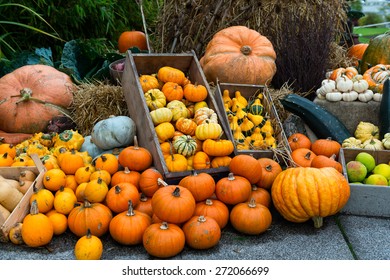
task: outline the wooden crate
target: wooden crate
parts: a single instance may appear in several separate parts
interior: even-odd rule
[[[233,98],[236,91],[240,91],[241,95],[248,100],[253,98],[260,93],[263,93],[264,98],[262,103],[264,107],[265,113],[271,120],[274,130],[275,136],[277,143],[277,149],[272,149],[260,150],[256,149],[244,150],[239,150],[235,144],[235,155],[242,154],[251,154],[256,158],[260,158],[264,157],[276,159],[282,164],[287,166],[291,166],[291,159],[290,157],[291,151],[279,117],[270,94],[266,87],[261,85],[240,84],[224,83],[218,83],[214,95],[217,105],[222,113],[221,113],[224,126],[228,128],[228,138],[234,142],[233,134],[230,128],[228,119],[224,109],[224,106],[222,96],[224,90],[228,90],[230,98]]]
[[[340,211],[341,213],[365,216],[390,217],[390,186],[379,186],[363,184],[353,184],[349,183],[351,191],[351,194],[349,200],[344,208]],[[354,160],[358,153],[364,151],[374,156],[377,164],[382,163],[390,163],[390,151],[386,150],[379,151],[360,149],[349,149],[341,148],[339,156],[339,161],[343,167],[343,174],[348,179],[346,165],[349,161]]]
[[[16,207],[11,213],[9,217],[1,224],[0,231],[0,242],[9,242],[8,234],[11,228],[18,222],[22,222],[25,216],[29,213],[30,207],[29,201],[31,196],[33,192],[34,187],[40,190],[43,186],[43,178],[45,169],[39,160],[37,162],[36,157],[33,156],[36,167],[4,167],[0,168],[0,175],[6,178],[11,179],[18,179],[18,178],[22,170],[30,170],[34,172],[37,176],[34,182],[27,191],[24,195],[21,200]]]
[[[145,74],[155,74],[162,66],[169,66],[177,68],[184,72],[192,83],[197,83],[205,86],[210,93],[211,91],[197,58],[194,52],[189,53],[169,54],[155,54],[133,53],[128,51],[126,57],[125,67],[122,79],[122,85],[126,102],[129,109],[129,116],[133,119],[136,124],[138,141],[141,146],[147,148],[152,154],[154,167],[162,173],[167,183],[176,183],[182,178],[191,174],[191,171],[179,172],[169,172],[165,162],[149,111],[147,106],[139,79],[140,75]],[[206,172],[217,179],[228,174],[228,167],[222,167],[220,168],[213,168],[201,170],[197,172]],[[221,120],[221,115],[214,99],[213,94],[208,94],[206,101],[209,107],[215,111],[220,119],[220,123],[226,134],[226,130]]]

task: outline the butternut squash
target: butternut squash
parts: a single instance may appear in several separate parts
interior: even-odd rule
[[[23,197],[23,193],[22,193],[16,188],[11,185],[5,180],[1,181],[0,182],[0,204],[6,208],[9,212],[12,212]]]

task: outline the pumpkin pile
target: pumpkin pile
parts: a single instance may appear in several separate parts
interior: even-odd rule
[[[320,88],[317,89],[316,94],[319,99],[325,99],[332,102],[344,101],[349,102],[355,101],[368,102],[372,100],[380,102],[382,98],[383,85],[384,81],[389,75],[390,73],[385,65],[377,65],[367,70],[364,74],[359,74],[357,69],[351,66],[346,68],[342,67],[336,69],[330,72],[328,78],[323,80]]]
[[[47,245],[53,237],[60,235],[69,230],[79,238],[75,246],[74,252],[77,259],[99,259],[104,251],[100,237],[109,233],[113,239],[120,244],[127,246],[142,244],[148,254],[159,258],[169,258],[181,252],[185,245],[197,249],[208,249],[218,244],[224,227],[229,223],[239,232],[251,235],[257,235],[266,231],[272,224],[270,189],[275,178],[282,170],[281,166],[275,161],[269,158],[256,159],[249,155],[240,155],[233,157],[230,163],[228,176],[215,180],[210,174],[193,170],[191,175],[182,178],[177,185],[170,185],[165,182],[161,173],[152,166],[152,157],[149,151],[141,147],[132,145],[121,150],[118,156],[106,152],[93,160],[86,161],[79,151],[71,150],[60,155],[59,167],[47,165],[43,180],[43,188],[35,189],[30,199],[30,211],[23,221],[12,228],[9,234],[11,242],[36,247]]]
[[[231,158],[230,156],[234,150],[233,143],[229,140],[223,139],[223,130],[219,122],[217,112],[210,108],[207,99],[209,94],[206,87],[200,84],[192,83],[181,70],[169,66],[165,66],[160,68],[156,74],[152,75],[141,75],[139,79],[144,95],[144,99],[149,110],[156,134],[169,172],[179,172],[189,170],[214,168],[228,165]]]
[[[263,93],[259,93],[255,96],[247,99],[242,95],[240,91],[235,91],[233,95],[229,90],[225,89],[222,94],[222,98],[226,114],[236,147],[239,150],[264,150],[278,147],[277,146],[277,142],[274,136],[274,128],[266,108],[263,103],[264,97]]]
[[[328,167],[332,167],[342,174],[342,166],[338,159],[339,154],[341,146],[340,143],[330,138],[313,140],[313,143],[305,134],[297,132],[298,133],[294,133],[288,137],[288,141],[291,151],[291,157],[295,166],[300,167],[310,167],[317,168]]]

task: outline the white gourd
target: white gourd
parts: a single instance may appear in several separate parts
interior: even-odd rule
[[[373,93],[374,95],[373,91],[368,89],[369,90],[364,91],[363,93],[359,93],[358,98],[359,101],[364,102],[368,102],[372,100],[373,98]]]
[[[353,83],[353,90],[359,93],[361,93],[365,91],[369,88],[369,85],[367,81],[363,79],[359,80],[358,80],[354,82]]]
[[[342,100],[347,102],[351,102],[357,100],[358,98],[358,94],[357,92],[352,90],[352,91],[342,93]]]
[[[342,93],[337,91],[332,91],[334,92],[328,92],[326,95],[326,100],[333,102],[337,102],[342,100]]]
[[[382,98],[382,93],[374,93],[373,96],[373,100],[377,102],[381,102]]]
[[[352,80],[347,77],[343,75],[336,79],[336,89],[340,91],[341,92],[347,92],[353,89],[353,84]]]

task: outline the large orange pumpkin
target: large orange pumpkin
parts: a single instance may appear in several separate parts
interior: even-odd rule
[[[359,64],[359,62],[362,58],[366,49],[367,49],[368,45],[368,43],[358,43],[360,44],[355,44],[348,48],[347,55],[349,57],[353,59],[353,62],[354,66],[358,66]]]
[[[314,221],[314,225],[317,229],[322,226],[324,217],[333,215],[340,211],[346,204],[350,196],[350,187],[345,177],[334,168],[330,167],[319,168],[305,167],[293,167],[282,171],[276,178],[272,186],[271,191],[272,200],[274,205],[277,210],[286,220],[297,223],[307,222],[310,218]]]
[[[275,62],[276,56],[272,43],[267,38],[256,31],[243,26],[231,26],[217,32],[209,42],[206,48],[204,56],[199,60],[207,80],[216,82],[217,78],[221,82],[231,83],[252,84],[269,84],[276,72],[276,66]]]
[[[0,124],[0,129],[6,132],[13,133],[24,133],[31,134],[45,131],[50,120],[55,116],[64,114],[58,108],[62,107],[64,109],[68,108],[71,104],[73,100],[73,93],[75,86],[69,76],[64,73],[57,70],[53,67],[45,65],[25,65],[4,76],[0,80],[0,109],[1,113]]]

